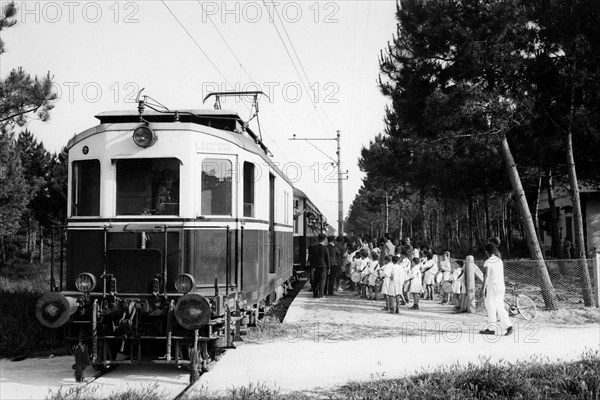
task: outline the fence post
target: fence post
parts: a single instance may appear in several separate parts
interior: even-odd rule
[[[465,261],[466,277],[465,275],[466,291],[466,311],[470,313],[475,313],[476,308],[475,287],[475,281],[474,256],[467,256]]]
[[[594,284],[593,282],[594,290],[595,306],[600,308],[600,254],[596,252],[593,262],[593,278]]]

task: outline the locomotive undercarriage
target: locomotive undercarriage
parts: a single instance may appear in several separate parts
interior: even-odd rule
[[[246,313],[238,310],[230,310],[224,302],[224,297],[216,297],[207,299],[216,306],[209,321],[205,325],[193,330],[182,327],[175,317],[176,299],[161,299],[155,309],[148,298],[128,298],[108,300],[100,298],[90,299],[87,307],[80,307],[65,326],[65,338],[71,346],[75,357],[74,369],[76,381],[84,380],[84,370],[89,365],[101,371],[123,364],[170,364],[179,367],[187,367],[190,371],[190,381],[194,382],[204,372],[209,370],[213,362],[217,361],[225,349],[234,347],[233,342],[240,339],[241,322],[247,322],[247,318],[239,316]],[[229,297],[235,300],[235,293]]]

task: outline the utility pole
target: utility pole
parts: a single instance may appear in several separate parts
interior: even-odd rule
[[[337,130],[337,135],[336,139],[337,143],[337,152],[338,184],[338,235],[342,236],[344,232],[344,228],[343,223],[344,223],[343,208],[343,179],[341,165],[341,139],[340,130]]]
[[[388,193],[386,189],[385,194],[385,210],[386,208],[385,215],[385,233],[388,233],[389,231],[389,212]]]
[[[348,172],[342,172],[341,165],[341,134],[340,130],[337,130],[336,138],[297,138],[295,134],[288,140],[303,140],[307,142],[317,149],[320,152],[333,161],[331,164],[337,166],[338,194],[338,235],[343,235],[344,231],[343,197],[343,180],[348,178],[343,176]],[[336,155],[337,153],[337,161],[312,144],[311,141],[324,141],[322,140],[328,141],[335,140],[337,143]]]

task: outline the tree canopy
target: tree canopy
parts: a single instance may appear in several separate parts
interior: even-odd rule
[[[380,56],[380,89],[391,101],[385,112],[386,129],[362,150],[359,166],[366,174],[364,186],[355,199],[356,205],[370,203],[371,209],[380,210],[385,202],[385,194],[377,195],[384,188],[411,188],[440,203],[445,203],[449,213],[478,213],[477,205],[487,201],[484,220],[491,220],[481,233],[471,232],[479,242],[496,233],[493,214],[507,214],[506,206],[511,207],[510,185],[498,144],[503,134],[507,136],[530,200],[534,197],[540,172],[549,168],[562,175],[566,170],[563,146],[565,132],[572,126],[575,150],[581,176],[597,180],[600,162],[600,136],[598,132],[599,55],[598,48],[600,20],[598,2],[589,0],[565,1],[501,0],[485,1],[405,0],[397,5],[398,30]],[[423,198],[416,196],[412,201],[420,212],[413,219],[420,226],[429,216],[422,213]],[[353,204],[348,221],[355,231],[368,231],[367,227],[356,222]],[[455,215],[448,215],[446,223],[456,217],[469,224],[477,222]],[[418,236],[432,236],[420,227]]]

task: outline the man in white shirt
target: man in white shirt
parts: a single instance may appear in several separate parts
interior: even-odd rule
[[[504,268],[502,260],[496,256],[497,249],[494,244],[489,243],[485,245],[485,250],[488,257],[484,264],[484,283],[481,291],[482,297],[485,297],[485,304],[488,315],[487,321],[489,327],[479,332],[482,334],[496,334],[496,330],[492,329],[499,318],[498,330],[502,333],[503,327],[506,328],[505,336],[511,334],[513,329],[513,325],[504,306],[505,287],[504,278]]]

